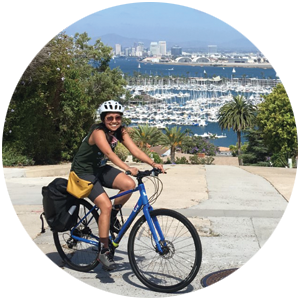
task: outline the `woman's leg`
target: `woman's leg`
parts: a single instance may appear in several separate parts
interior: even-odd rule
[[[133,179],[124,173],[119,173],[114,180],[112,186],[112,188],[120,190],[120,192],[119,193],[130,190],[130,189],[134,189],[136,185]],[[131,196],[133,194],[129,194],[122,196],[115,199],[114,204],[115,205],[121,205],[123,206],[128,200]]]
[[[102,243],[102,247],[108,248],[108,242],[110,222],[110,217],[112,208],[112,204],[103,187],[99,180],[95,180],[98,178],[91,174],[85,174],[80,176],[81,178],[89,181],[94,183],[93,189],[92,190],[89,196],[89,199],[95,203],[100,210],[100,215],[98,220],[98,224],[100,241],[100,247]]]
[[[99,232],[100,242],[102,245],[102,247],[108,249],[109,245],[108,240],[109,235],[110,219],[111,214],[112,206],[111,202],[106,193],[105,192],[101,194],[94,200],[94,202],[100,210],[101,212],[98,220],[98,224]]]
[[[113,259],[113,254],[109,248],[109,236],[110,218],[112,207],[111,202],[106,193],[104,192],[97,197],[93,202],[98,206],[101,211],[98,221],[99,233],[99,241],[100,239],[99,248],[99,252],[98,259],[103,265],[105,269],[109,270],[113,270],[116,266]]]

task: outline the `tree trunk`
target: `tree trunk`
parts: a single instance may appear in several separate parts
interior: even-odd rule
[[[243,162],[240,156],[241,154],[241,131],[237,131],[237,135],[238,147],[238,159],[239,165],[243,165]]]
[[[171,163],[174,164],[175,162],[175,147],[171,147]]]

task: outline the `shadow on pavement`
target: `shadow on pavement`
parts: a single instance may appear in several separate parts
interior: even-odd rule
[[[52,253],[47,253],[47,254],[41,257],[41,260],[40,265],[42,266],[44,265],[52,269],[53,268],[61,268],[66,267],[65,263],[63,262],[61,258],[57,252],[50,252]]]

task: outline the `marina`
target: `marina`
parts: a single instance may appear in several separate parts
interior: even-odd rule
[[[135,84],[128,84],[125,89],[130,93],[132,97],[124,113],[124,117],[131,119],[131,126],[146,125],[152,126],[162,130],[176,126],[180,127],[191,135],[203,137],[218,146],[224,146],[235,145],[237,140],[236,133],[231,130],[221,130],[218,124],[218,114],[221,107],[232,100],[235,95],[243,95],[246,100],[254,105],[260,104],[264,96],[270,94],[273,88],[279,81],[279,79],[264,79],[264,72],[271,72],[275,73],[274,69],[264,70],[257,70],[257,74],[261,73],[261,77],[249,78],[248,74],[236,78],[238,72],[242,71],[238,68],[227,68],[227,76],[222,78],[218,75],[211,77],[182,77],[170,76],[165,75],[176,70],[177,66],[163,66],[168,68],[164,74],[164,77],[148,75],[139,76]],[[142,72],[145,65],[135,60],[125,62],[122,58],[119,66],[126,64],[126,70],[130,66]],[[185,70],[190,75],[195,68],[191,65],[188,70],[186,65]],[[147,69],[148,74],[153,74],[157,66],[153,65],[153,70]],[[220,69],[224,72],[224,68],[213,68],[215,73]],[[213,72],[207,68],[207,71],[203,70],[205,74]],[[250,69],[246,70],[250,73],[254,71]]]
[[[225,140],[229,136],[233,137],[228,131],[220,132],[220,128],[216,128],[215,132],[211,130],[212,124],[218,125],[218,113],[220,108],[225,104],[232,100],[235,95],[243,95],[245,99],[254,105],[259,104],[262,100],[264,95],[268,95],[272,91],[272,87],[268,86],[261,87],[257,86],[245,86],[235,83],[229,83],[218,85],[209,84],[209,85],[186,84],[182,85],[174,85],[168,84],[164,86],[162,82],[155,85],[150,85],[145,82],[145,85],[133,86],[127,86],[127,90],[131,93],[133,97],[145,95],[150,95],[152,100],[150,105],[142,101],[129,105],[126,110],[124,116],[132,120],[132,126],[143,125],[147,125],[163,129],[167,127],[180,126],[191,131],[193,135],[198,136],[212,140],[214,144],[219,143],[214,140],[218,139],[222,139],[222,145],[229,146],[228,142],[231,144],[236,144]]]

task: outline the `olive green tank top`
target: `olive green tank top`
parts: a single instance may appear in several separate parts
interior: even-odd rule
[[[71,167],[71,171],[74,171],[78,175],[88,174],[92,174],[96,175],[99,172],[100,168],[106,165],[108,159],[107,158],[96,145],[89,145],[88,141],[93,131],[92,129],[88,134],[83,140],[80,146],[78,151],[75,156]],[[112,141],[110,145],[113,151],[117,145],[118,141],[114,135]]]

